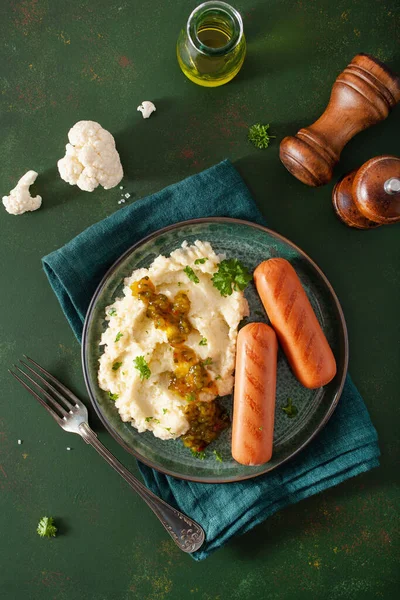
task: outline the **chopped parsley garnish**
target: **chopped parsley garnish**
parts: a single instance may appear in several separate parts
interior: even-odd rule
[[[263,429],[262,425],[260,428],[259,426],[259,430],[262,431]]]
[[[164,416],[168,411],[169,410],[165,408],[162,409],[163,411]]]
[[[290,419],[296,416],[298,412],[298,409],[294,406],[291,398],[288,398],[286,406],[282,407],[282,409]]]
[[[186,266],[184,269],[184,271],[190,280],[197,284],[198,282],[199,284],[199,279],[192,268],[190,266]]]
[[[215,460],[218,462],[223,462],[223,460],[221,454],[216,450],[214,450],[213,453],[215,456]]]
[[[145,420],[147,422],[149,422],[153,420],[155,418],[151,416],[148,417],[146,417]]]
[[[135,358],[134,362],[135,368],[139,370],[141,380],[148,379],[149,379],[150,375],[151,375],[151,371],[144,357],[145,356],[139,356]]]
[[[251,280],[252,276],[246,267],[237,259],[231,259],[229,260],[224,260],[219,263],[218,271],[212,276],[213,285],[218,289],[221,295],[225,297],[231,295],[233,290],[238,291],[243,291]]]
[[[40,537],[46,537],[48,538],[56,536],[57,528],[54,524],[54,519],[51,517],[42,517],[39,522],[37,528],[37,532]]]
[[[110,392],[109,391],[109,396],[111,400],[116,401],[119,397],[119,395],[118,394],[114,394]]]
[[[112,367],[113,372],[114,371],[117,371],[122,365],[124,363],[120,362],[115,362]]]
[[[171,427],[167,427],[165,429],[172,435],[176,435],[174,434],[176,433],[171,431]]]
[[[177,282],[178,287],[180,287],[182,284],[182,282]]]
[[[221,375],[217,375],[215,378],[215,380],[220,380],[221,379]]]
[[[203,337],[200,341],[199,344],[200,346],[204,346],[208,344],[206,343],[208,343],[206,338]]]
[[[196,399],[196,395],[194,393],[190,393],[188,394],[187,394],[185,398],[187,401],[188,402],[192,402]]]
[[[118,332],[115,339],[115,342],[118,342],[123,336],[124,335],[120,332]]]
[[[194,263],[195,265],[202,264],[203,264],[209,259],[204,257],[205,258],[200,258],[195,260]]]
[[[259,124],[255,124],[249,128],[248,139],[252,142],[255,147],[259,149],[263,149],[268,148],[271,139],[277,137],[269,135],[268,131],[270,124],[264,125]]]
[[[117,314],[117,312],[115,308],[113,307],[108,311],[108,315],[111,316],[116,316]]]
[[[212,364],[213,362],[212,358],[209,357],[207,358],[203,361],[202,360],[202,365],[204,366],[208,366]]]
[[[193,449],[190,449],[191,452],[193,456],[201,460],[204,460],[206,455],[204,451],[197,451]]]

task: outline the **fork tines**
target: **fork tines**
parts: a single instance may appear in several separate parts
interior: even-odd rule
[[[34,396],[40,403],[53,417],[59,424],[66,420],[66,416],[71,413],[74,406],[81,406],[77,397],[52,375],[32,359],[25,355],[23,356],[32,366],[36,367],[36,370],[22,360],[19,361],[25,368],[25,370],[14,364],[14,368],[25,378],[22,378],[10,368],[9,373],[20,382],[22,386]],[[36,379],[32,378],[26,371],[26,370],[33,374]],[[37,372],[38,369],[47,379]],[[38,380],[44,385],[39,385]],[[58,403],[54,397],[58,398]],[[40,396],[37,391],[41,394]]]

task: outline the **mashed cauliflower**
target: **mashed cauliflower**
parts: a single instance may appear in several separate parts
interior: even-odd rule
[[[168,389],[168,373],[174,370],[173,349],[168,342],[166,332],[155,327],[153,321],[146,316],[146,306],[139,298],[132,295],[130,285],[146,276],[150,277],[158,293],[162,293],[171,299],[179,292],[184,292],[190,299],[189,319],[195,330],[189,334],[185,344],[196,352],[201,360],[209,359],[208,373],[215,381],[219,397],[232,393],[237,329],[240,321],[249,314],[248,304],[242,291],[233,291],[231,296],[223,297],[213,285],[210,277],[217,271],[219,262],[226,257],[216,254],[208,242],[196,241],[191,247],[185,242],[168,257],[159,255],[148,269],[137,269],[124,282],[123,297],[116,300],[106,311],[108,326],[101,339],[100,345],[104,345],[104,352],[99,361],[98,381],[101,388],[114,396],[116,406],[123,421],[129,422],[140,432],[150,429],[156,437],[163,439],[173,439],[185,434],[190,426],[182,410],[187,401]],[[141,378],[139,370],[135,366],[136,357],[144,357],[151,371],[149,378]],[[193,282],[184,271],[185,266],[193,268],[200,282]],[[203,264],[194,264],[194,260],[206,258]]]

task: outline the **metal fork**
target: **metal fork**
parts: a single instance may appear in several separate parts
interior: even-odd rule
[[[130,486],[148,505],[181,550],[188,553],[192,553],[199,549],[204,542],[205,534],[200,525],[158,497],[137,480],[110,452],[99,440],[95,432],[89,427],[87,408],[74,394],[53,376],[32,359],[24,355],[26,360],[44,375],[46,379],[27,364],[21,360],[22,365],[38,379],[42,382],[46,389],[28,374],[16,365],[14,367],[31,385],[13,371],[9,371],[39,402],[52,416],[58,424],[66,431],[78,434],[89,444],[121,475]],[[32,387],[33,385],[41,394],[36,393]]]

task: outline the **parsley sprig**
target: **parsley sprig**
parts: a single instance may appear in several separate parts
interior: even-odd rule
[[[138,356],[134,359],[134,363],[136,370],[137,368],[140,374],[140,378],[143,382],[144,379],[149,379],[151,375],[151,371],[144,357],[145,356]]]
[[[199,284],[199,279],[192,268],[190,266],[186,266],[183,270],[190,280],[197,284],[198,282]]]
[[[259,149],[263,149],[268,148],[271,139],[277,136],[272,136],[267,132],[270,126],[269,124],[263,125],[259,123],[253,125],[249,128],[248,139],[252,142],[255,147]]]
[[[57,528],[54,524],[54,520],[51,516],[50,518],[45,516],[41,518],[38,524],[37,528],[37,532],[40,537],[46,537],[48,538],[56,536]]]
[[[225,297],[231,295],[233,290],[238,291],[243,291],[251,280],[252,276],[246,267],[237,259],[231,259],[229,260],[224,260],[220,262],[218,270],[212,277],[213,285],[219,290],[221,295]]]
[[[282,409],[290,419],[296,416],[298,412],[298,409],[293,404],[293,402],[291,398],[289,398],[288,397],[286,406],[282,407]]]

